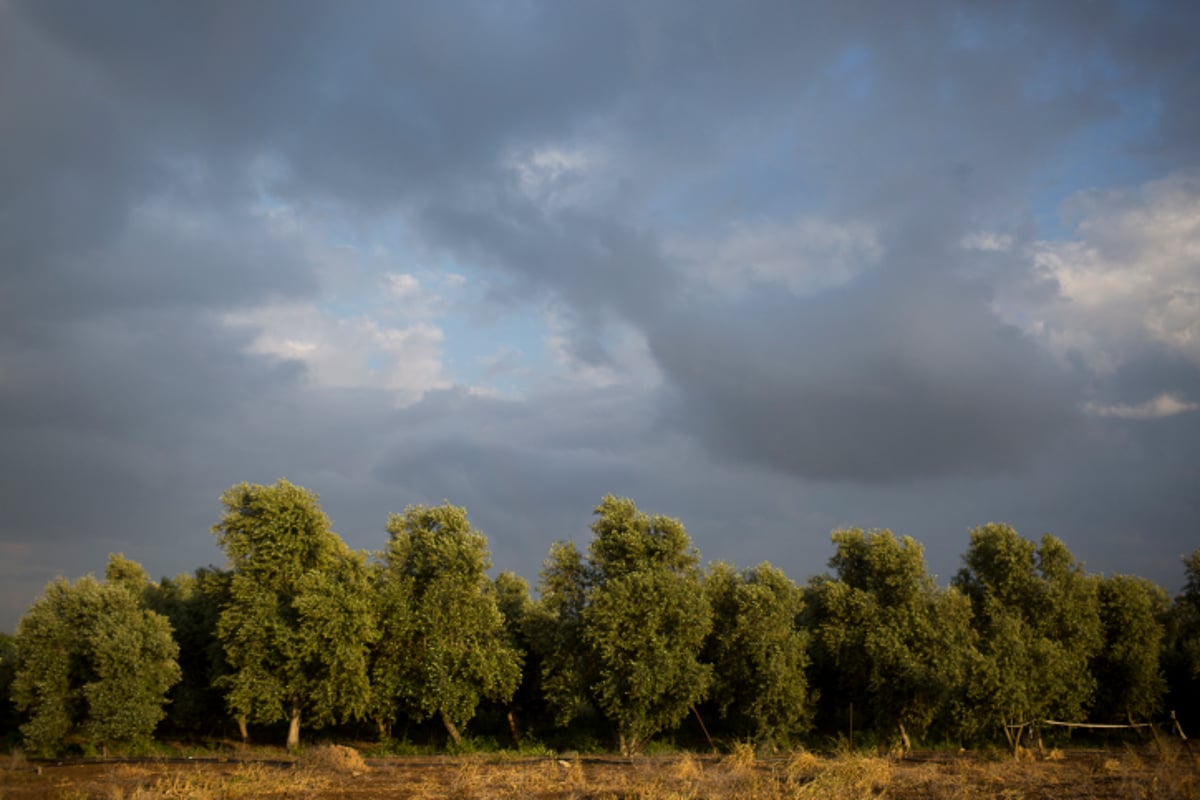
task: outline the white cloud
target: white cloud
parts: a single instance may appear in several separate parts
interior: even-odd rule
[[[389,294],[400,300],[410,300],[419,296],[421,291],[421,284],[415,276],[405,273],[390,273],[384,276],[384,284]]]
[[[1106,405],[1087,403],[1084,408],[1087,412],[1098,416],[1137,420],[1159,419],[1200,409],[1200,403],[1190,402],[1173,393],[1164,393],[1142,403],[1133,405],[1124,404]]]
[[[506,165],[515,175],[520,188],[528,198],[546,208],[560,208],[584,205],[591,195],[590,179],[604,168],[606,160],[596,148],[561,146],[552,146],[539,147],[512,153],[506,160]]]
[[[365,387],[385,389],[393,393],[399,405],[415,402],[428,390],[450,387],[451,382],[444,372],[443,357],[444,335],[439,327],[423,321],[403,326],[389,326],[367,316],[340,317],[309,304],[277,304],[224,316],[225,324],[256,329],[257,333],[249,349],[255,353],[302,362],[306,368],[310,383],[318,387]]]
[[[542,340],[549,360],[557,369],[551,376],[555,383],[577,387],[606,388],[623,385],[650,388],[662,384],[662,376],[643,332],[628,323],[610,323],[600,333],[608,357],[601,362],[591,363],[579,357],[573,344],[569,325],[562,315],[551,309],[546,312],[545,319],[549,333]]]
[[[1013,248],[1014,240],[1012,236],[1007,234],[1000,234],[993,232],[981,231],[964,236],[960,242],[962,249],[989,252],[1008,252]]]
[[[1029,253],[1038,278],[1057,288],[1052,298],[1034,302],[999,298],[997,311],[1046,343],[1047,347],[1061,357],[1079,355],[1093,371],[1102,374],[1112,372],[1151,340],[1200,365],[1200,176],[1176,175],[1146,184],[1136,191],[1083,192],[1070,200],[1066,208],[1079,219],[1074,240],[1036,242]]]
[[[882,249],[872,229],[861,223],[837,223],[817,218],[803,217],[789,222],[734,223],[722,235],[715,237],[679,238],[667,243],[667,252],[684,265],[689,276],[724,292],[736,291],[754,284],[781,285],[800,297],[845,284],[881,259]]]

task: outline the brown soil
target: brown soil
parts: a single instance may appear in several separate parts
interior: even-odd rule
[[[392,758],[362,760],[355,750],[323,747],[294,762],[210,760],[66,763],[0,759],[0,797],[4,800],[190,798],[496,798],[830,798],[888,797],[901,800],[999,798],[1006,800],[1099,800],[1132,798],[1190,800],[1200,797],[1200,761],[1181,751],[1164,754],[1129,751],[1060,753],[1049,759],[986,761],[966,755],[922,754],[900,761],[882,757],[847,756],[831,758],[800,754],[785,758],[756,759],[743,753],[724,758],[690,755],[634,759],[600,758],[495,760],[482,757]]]

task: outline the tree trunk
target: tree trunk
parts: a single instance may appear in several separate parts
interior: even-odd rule
[[[300,705],[294,705],[292,709],[289,724],[287,740],[287,750],[293,751],[299,748],[300,742],[300,732],[301,710]]]
[[[457,728],[451,720],[444,709],[440,711],[441,719],[452,741],[455,746],[461,746],[462,740],[460,733]]]
[[[515,747],[520,748],[520,735],[513,708],[509,708],[506,715],[510,731]]]
[[[248,743],[248,734],[247,721],[245,716],[240,715],[236,717],[236,721],[241,739],[243,744]]]
[[[899,722],[898,725],[901,741],[902,749],[902,755],[906,755],[911,749],[911,743],[903,722]]]

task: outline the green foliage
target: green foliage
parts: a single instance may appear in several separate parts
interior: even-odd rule
[[[17,733],[17,719],[16,708],[10,697],[15,676],[16,664],[16,644],[14,638],[9,634],[0,632],[0,742]]]
[[[1038,545],[1022,538],[1008,525],[991,524],[972,530],[970,547],[964,558],[965,566],[955,578],[955,584],[971,599],[982,658],[973,677],[969,701],[976,710],[976,726],[999,722],[1017,722],[1040,718],[1084,720],[1097,685],[1089,667],[1103,645],[1097,580],[1083,571],[1060,540],[1046,534]]]
[[[939,590],[926,569],[922,547],[910,537],[896,538],[889,530],[864,532],[856,529],[833,532],[832,537],[837,549],[829,565],[836,570],[836,579],[822,577],[811,581],[808,592],[811,609],[805,615],[816,636],[814,652],[822,695],[831,709],[847,708],[853,702],[860,710],[860,719],[869,720],[879,730],[894,725],[904,740],[910,731],[921,737],[936,719],[944,717],[962,691],[975,654],[970,627],[970,604],[957,590]]]
[[[531,618],[534,608],[527,581],[511,572],[506,571],[500,573],[491,584],[490,590],[494,596],[504,621],[505,634],[509,645],[522,661],[522,669],[518,685],[510,701],[511,706],[508,710],[510,730],[518,747],[524,748],[526,743],[518,727],[517,714],[536,716],[544,716],[544,704],[540,685],[541,663],[532,645],[529,635]]]
[[[1168,686],[1169,708],[1177,710],[1182,721],[1193,729],[1200,725],[1200,548],[1183,558],[1186,580],[1184,589],[1174,600],[1167,616],[1162,658]]]
[[[1178,644],[1188,666],[1188,670],[1193,680],[1200,680],[1200,547],[1184,559],[1186,580],[1184,591],[1177,600],[1178,614],[1181,623]]]
[[[13,687],[14,701],[30,718],[21,729],[29,750],[46,756],[61,752],[68,736],[78,736],[104,749],[113,744],[134,744],[147,741],[164,714],[163,707],[168,689],[179,680],[178,653],[167,618],[144,607],[140,598],[146,586],[138,587],[126,560],[116,555],[110,563],[110,574],[122,576],[116,583],[101,584],[89,576],[72,584],[62,578],[51,583],[18,624],[16,639],[17,661]]]
[[[141,598],[148,593],[153,592],[156,587],[151,583],[148,575],[141,565],[125,557],[123,553],[116,553],[109,556],[105,571],[105,583],[109,585],[123,588],[135,597]]]
[[[288,747],[298,747],[301,713],[310,714],[316,725],[358,717],[366,713],[370,690],[366,653],[377,634],[364,557],[350,551],[331,529],[315,494],[282,480],[272,486],[238,484],[221,495],[225,513],[213,530],[233,569],[228,599],[218,618],[217,634],[223,644],[228,672],[218,680],[232,714],[259,723],[290,720]]]
[[[708,604],[694,577],[661,570],[638,570],[612,577],[594,589],[585,614],[584,639],[597,664],[598,676],[592,687],[596,704],[617,725],[624,751],[637,751],[653,734],[679,724],[691,705],[703,697],[712,671],[698,656],[710,626]]]
[[[382,634],[372,665],[372,713],[385,727],[396,719],[396,699],[417,722],[438,714],[455,744],[462,744],[458,728],[472,719],[482,698],[507,702],[520,681],[521,662],[486,574],[490,561],[486,538],[470,526],[464,509],[447,504],[437,507],[409,506],[403,515],[391,515],[387,528],[391,536],[378,582],[378,597]]]
[[[595,510],[594,535],[585,564],[572,545],[555,545],[541,577],[542,599],[531,618],[549,629],[534,640],[543,660],[543,686],[561,725],[575,715],[586,699],[616,725],[623,752],[639,750],[652,735],[679,723],[694,703],[703,698],[711,678],[711,666],[700,662],[700,651],[711,626],[710,606],[700,587],[696,553],[682,524],[677,519],[641,513],[632,501],[608,495]]]
[[[1099,582],[1099,605],[1104,644],[1092,664],[1092,672],[1098,684],[1092,719],[1099,722],[1124,722],[1130,715],[1143,720],[1160,712],[1166,687],[1160,664],[1160,653],[1164,629],[1163,623],[1169,604],[1168,596],[1162,588],[1147,580],[1130,576],[1114,575]]]
[[[218,617],[229,596],[232,573],[209,567],[197,569],[194,575],[182,574],[173,579],[164,579],[147,593],[146,602],[154,610],[167,617],[172,627],[175,640],[180,648],[179,663],[183,678],[171,689],[166,723],[177,730],[200,731],[220,720],[213,710],[224,707],[223,695],[217,685],[226,670],[224,654],[217,632]]]
[[[735,737],[752,737],[761,742],[789,743],[811,726],[811,708],[806,677],[809,635],[796,624],[804,606],[801,590],[778,569],[766,563],[740,573],[732,566],[719,562],[710,567],[704,579],[704,592],[712,608],[713,628],[704,646],[704,660],[713,666],[712,700],[720,716],[727,720]]]
[[[541,571],[539,586],[541,598],[530,609],[524,628],[525,635],[541,665],[541,684],[545,699],[553,713],[556,725],[566,726],[588,701],[591,675],[595,668],[583,639],[583,614],[586,604],[588,582],[586,569],[582,557],[572,542],[555,542],[552,546]]]

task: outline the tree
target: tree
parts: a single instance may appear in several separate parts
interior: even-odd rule
[[[595,668],[583,638],[583,615],[586,604],[588,583],[587,570],[582,557],[572,542],[554,542],[540,573],[538,600],[529,611],[524,629],[533,653],[540,664],[540,681],[545,701],[553,713],[555,723],[563,727],[577,716],[581,708],[589,702],[591,682]]]
[[[437,507],[409,506],[402,515],[392,514],[388,521],[389,542],[380,579],[382,637],[373,662],[374,712],[387,722],[395,719],[394,701],[397,697],[412,717],[420,721],[437,714],[455,745],[462,744],[460,729],[472,719],[482,698],[507,703],[520,681],[520,657],[510,642],[486,573],[491,564],[485,537],[469,525],[465,509],[446,504]]]
[[[491,583],[489,588],[495,599],[503,620],[505,634],[509,647],[516,653],[522,664],[521,676],[506,713],[506,717],[514,743],[519,748],[521,736],[517,721],[517,712],[539,707],[541,702],[539,677],[540,667],[532,650],[527,632],[533,606],[527,581],[511,571],[502,571]]]
[[[1149,580],[1125,575],[1113,575],[1099,581],[1099,609],[1104,644],[1090,666],[1098,688],[1092,718],[1099,722],[1123,722],[1131,717],[1148,718],[1160,711],[1166,687],[1160,664],[1160,653],[1164,630],[1163,623],[1170,603],[1166,591]]]
[[[970,703],[977,709],[979,726],[993,720],[1006,725],[1049,717],[1084,720],[1096,687],[1089,666],[1103,644],[1099,607],[1098,582],[1083,571],[1060,540],[1046,534],[1036,546],[1007,525],[991,524],[973,530],[963,567],[953,581],[971,600],[982,659],[971,684]]]
[[[544,679],[548,699],[558,710],[560,723],[570,719],[584,695],[615,724],[622,752],[638,751],[653,734],[679,723],[693,705],[705,696],[712,668],[700,661],[700,652],[711,626],[710,606],[699,586],[698,556],[679,520],[640,512],[632,501],[607,495],[598,506],[586,565],[570,545],[557,545],[543,574],[543,617],[559,624],[558,632],[543,639]]]
[[[926,569],[922,546],[910,537],[896,538],[891,531],[836,530],[831,537],[837,549],[830,562],[837,579],[822,576],[809,583],[807,621],[814,633],[818,684],[830,712],[855,702],[863,716],[879,728],[894,726],[905,750],[911,746],[909,731],[921,737],[939,715],[943,717],[963,688],[974,653],[971,631],[969,602],[955,590],[940,591]]]
[[[1163,652],[1163,663],[1168,685],[1170,708],[1178,711],[1181,722],[1193,728],[1200,725],[1200,677],[1200,548],[1183,558],[1185,570],[1185,587],[1175,598],[1168,613]]]
[[[225,511],[213,530],[233,570],[228,602],[218,618],[217,633],[224,647],[229,672],[218,680],[231,713],[243,719],[260,722],[289,721],[287,748],[298,748],[302,715],[308,713],[316,725],[354,718],[366,713],[370,694],[367,651],[377,635],[365,557],[351,551],[331,529],[315,494],[282,479],[272,486],[237,484],[221,495]]]
[[[227,604],[232,578],[231,572],[210,567],[197,569],[194,574],[183,573],[173,579],[165,578],[152,588],[145,600],[152,609],[167,617],[172,627],[175,640],[180,649],[179,660],[181,679],[171,690],[166,724],[180,731],[211,730],[210,725],[215,721],[214,710],[224,706],[224,698],[219,686],[226,669],[225,657],[217,632],[218,621],[222,608]]]
[[[16,647],[14,638],[6,633],[0,633],[0,741],[7,739],[9,735],[17,734],[17,719],[16,708],[11,699],[11,691],[15,677]]]
[[[140,743],[149,739],[162,716],[167,690],[179,680],[178,651],[166,618],[144,607],[141,598],[143,586],[138,586],[127,568],[132,564],[118,555],[111,558],[109,574],[117,579],[103,584],[88,575],[73,584],[61,578],[52,583],[19,622],[15,639],[17,659],[12,693],[17,707],[28,715],[29,721],[21,727],[27,746],[36,753],[50,756],[60,752],[69,736],[78,736],[107,750],[109,745]]]
[[[729,721],[735,735],[786,743],[810,727],[811,707],[806,678],[809,638],[807,633],[796,625],[804,604],[801,590],[778,569],[766,563],[741,572],[719,561],[710,567],[704,579],[704,592],[712,608],[713,626],[703,650],[703,660],[713,666],[713,683],[711,699],[721,717]]]

